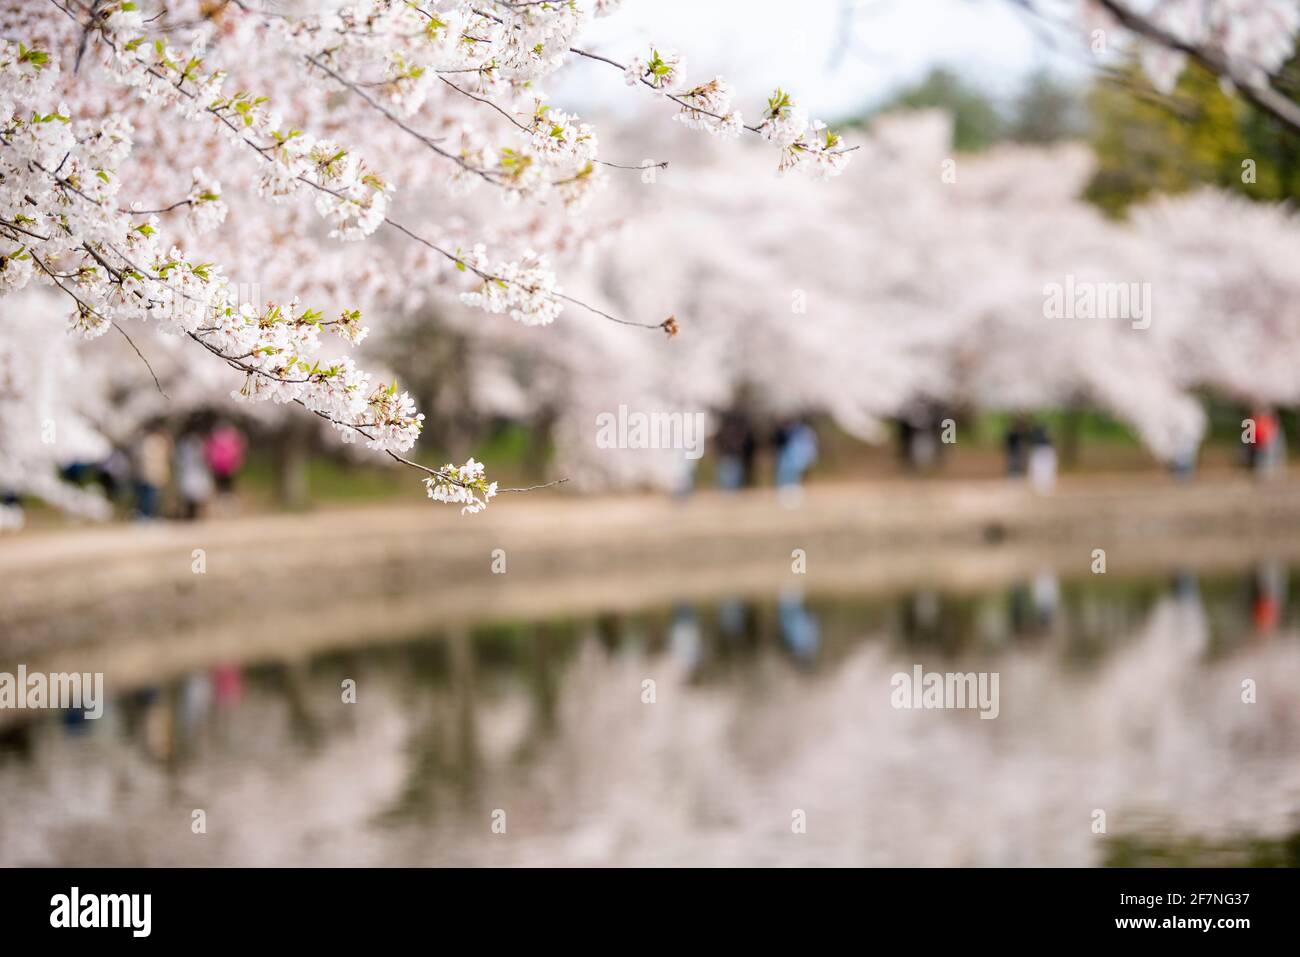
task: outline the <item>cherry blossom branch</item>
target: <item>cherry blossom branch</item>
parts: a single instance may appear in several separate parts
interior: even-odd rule
[[[1185,54],[1214,75],[1230,80],[1245,99],[1261,110],[1295,131],[1300,132],[1300,105],[1288,98],[1271,85],[1271,77],[1263,84],[1253,82],[1251,78],[1243,76],[1229,59],[1216,51],[1181,38],[1116,0],[1096,0],[1096,2],[1114,16],[1123,26],[1146,39],[1173,51]]]
[[[456,92],[463,96],[487,106],[494,110],[506,119],[518,129],[525,132],[530,132],[529,127],[522,123],[502,107],[490,99],[473,93],[448,80],[443,73],[453,73],[462,71],[437,71],[439,75],[438,79]],[[618,169],[638,171],[655,168],[666,169],[669,165],[667,161],[645,163],[638,165],[622,164],[596,158],[594,162],[600,165]],[[558,181],[562,183],[571,182],[574,178]]]
[[[346,78],[315,57],[304,54],[304,60],[324,72],[359,98],[388,121],[440,156],[453,162],[465,170],[495,185],[499,185],[499,178],[490,171],[476,167],[466,162],[460,157],[442,148],[430,137],[416,130],[375,100],[355,82]]]
[[[383,449],[384,453],[395,462],[426,475],[426,481],[461,489],[469,493],[486,493],[489,487],[480,480],[468,479],[464,476],[464,470],[451,465],[440,468],[429,467],[399,454],[390,449]],[[251,376],[263,377],[275,381],[287,381],[280,377],[245,362],[242,357],[228,355],[204,340],[193,331],[186,334],[212,354],[226,362],[230,366]],[[369,440],[374,440],[375,436],[365,423],[347,422],[318,409],[311,408],[301,398],[293,398],[293,402],[327,422],[340,429],[353,431]],[[567,483],[568,478],[561,478],[547,483],[523,488],[498,489],[495,482],[490,485],[491,492],[484,497],[489,498],[504,492],[527,492],[545,489]]]
[[[473,166],[454,154],[439,147],[436,140],[414,129],[366,93],[364,87],[368,85],[383,86],[392,81],[387,81],[365,84],[349,79],[331,68],[315,56],[304,54],[302,59],[324,72],[355,95],[390,122],[441,156],[452,161],[465,170],[498,186],[502,185],[500,176],[492,171]],[[454,91],[463,96],[493,109],[521,131],[531,132],[530,128],[489,98],[475,94],[448,80],[444,74],[455,74],[463,72],[481,72],[480,68],[452,70],[434,70],[440,80]],[[637,171],[654,168],[667,168],[667,161],[635,165],[618,163],[594,158],[593,163],[611,168]],[[246,13],[285,21],[290,19],[286,15],[254,8],[235,0],[236,5]],[[411,2],[408,7],[431,21],[433,15]],[[554,0],[542,0],[537,4],[529,3],[509,6],[526,6],[543,5]],[[576,182],[579,176],[557,181],[561,184]],[[466,37],[482,43],[491,44],[487,39]],[[483,15],[501,23],[500,19],[479,11]]]
[[[609,57],[571,46],[568,51],[581,57],[606,64],[626,73],[628,66]],[[725,116],[691,105],[675,93],[667,93],[666,97],[681,106],[695,113],[699,113],[720,121],[725,120]],[[742,128],[752,133],[761,135],[763,131],[760,126],[748,124],[742,124]],[[642,76],[638,81],[653,90],[659,90]]]
[[[187,207],[192,205],[192,200],[185,199],[161,208],[148,210],[120,209],[117,211],[129,215],[159,215],[168,213],[180,208]]]
[[[152,377],[159,393],[165,398],[170,399],[152,366],[128,333],[119,325],[101,314],[63,284],[60,279],[42,260],[39,256],[33,253],[31,257],[33,262],[44,272],[49,276],[53,284],[75,301],[80,309],[95,316],[108,323],[122,335],[140,359]]]
[[[482,268],[460,256],[450,252],[383,215],[382,222],[448,259],[463,271],[469,270],[486,283],[517,287],[528,295],[536,295],[539,289]],[[621,324],[665,331],[670,337],[676,334],[677,326],[675,320],[667,320],[657,323],[649,323],[617,318],[574,297],[550,290],[552,296],[581,307],[594,314]],[[222,108],[209,105],[202,107],[203,111],[213,116],[251,148],[266,162],[275,163],[269,154],[275,147],[258,144],[248,138]],[[175,81],[151,66],[144,66],[145,73],[166,83],[180,95],[190,100],[196,100],[196,94],[184,88],[185,76]],[[294,179],[314,189],[345,201],[351,201],[339,191],[330,188],[303,174],[298,174]],[[120,52],[115,41],[101,26],[96,27],[99,34],[115,53]],[[78,19],[54,0],[50,1],[75,19]]]

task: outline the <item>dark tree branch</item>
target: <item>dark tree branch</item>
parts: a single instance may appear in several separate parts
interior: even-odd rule
[[[1214,75],[1230,80],[1248,102],[1294,131],[1300,132],[1300,106],[1270,85],[1258,85],[1242,75],[1239,70],[1222,52],[1186,41],[1161,27],[1117,0],[1096,0],[1124,27],[1147,40],[1184,54]]]

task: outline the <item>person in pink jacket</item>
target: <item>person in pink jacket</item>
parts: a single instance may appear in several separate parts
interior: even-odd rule
[[[246,443],[240,431],[230,423],[222,422],[209,435],[204,446],[204,455],[215,482],[218,493],[224,498],[233,495],[235,488],[235,480],[244,462]]]

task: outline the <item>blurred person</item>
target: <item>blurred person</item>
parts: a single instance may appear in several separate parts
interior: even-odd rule
[[[204,439],[196,432],[191,431],[185,434],[176,445],[176,467],[177,485],[182,505],[182,515],[185,520],[192,521],[201,517],[214,491],[213,477],[206,460]]]
[[[132,455],[132,468],[134,480],[137,516],[145,521],[159,517],[162,498],[171,478],[171,441],[161,424],[155,424],[144,432],[136,442]]]
[[[131,464],[129,456],[118,445],[114,447],[98,468],[97,480],[109,502],[115,502],[129,486],[131,477]]]
[[[673,498],[682,501],[688,499],[695,488],[696,478],[697,460],[685,459],[681,469],[673,483],[671,493]]]
[[[741,410],[732,410],[724,415],[715,439],[719,457],[716,472],[716,482],[720,488],[730,491],[752,486],[754,482],[754,463],[757,447],[757,442],[753,425],[747,414]]]
[[[1198,451],[1198,443],[1194,441],[1187,441],[1178,448],[1170,460],[1169,466],[1172,473],[1179,481],[1189,481],[1194,478]]]
[[[934,431],[928,428],[914,430],[911,442],[909,459],[911,468],[915,471],[926,471],[935,465],[939,457],[940,444]]]
[[[60,470],[61,477],[66,481],[72,484],[79,485],[92,476],[96,469],[94,462],[74,460],[63,465]]]
[[[939,461],[942,451],[939,439],[940,417],[930,405],[917,405],[901,416],[899,422],[900,457],[905,468],[912,472],[924,472],[933,468]]]
[[[781,426],[775,436],[777,447],[776,482],[782,503],[788,506],[798,504],[802,496],[802,481],[805,473],[815,463],[818,453],[816,433],[802,420],[795,419]]]
[[[1026,475],[1028,468],[1030,430],[1028,422],[1024,416],[1016,415],[1007,427],[1004,438],[1005,464],[1005,474],[1009,477],[1020,477]]]
[[[24,521],[24,515],[19,497],[13,492],[9,490],[0,490],[0,531],[16,531],[22,528]]]
[[[911,455],[912,441],[915,428],[911,421],[906,416],[899,416],[897,423],[897,453],[899,461],[904,468],[911,468]]]
[[[243,465],[246,451],[246,442],[241,432],[231,423],[222,421],[213,429],[204,446],[205,457],[214,479],[219,503],[233,503],[237,476]]]
[[[1281,472],[1285,459],[1285,436],[1279,417],[1272,409],[1265,407],[1258,407],[1251,414],[1255,424],[1255,442],[1248,447],[1251,464],[1256,474],[1262,477],[1271,477]]]
[[[1037,493],[1044,494],[1051,491],[1055,481],[1057,470],[1057,455],[1046,427],[1039,423],[1034,426],[1031,434],[1028,464],[1030,485]]]

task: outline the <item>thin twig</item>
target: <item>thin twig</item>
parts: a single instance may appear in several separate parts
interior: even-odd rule
[[[49,276],[54,285],[71,297],[77,303],[80,308],[106,322],[118,330],[128,342],[151,374],[158,390],[165,398],[169,399],[150,363],[127,333],[111,320],[104,316],[84,301],[74,292],[60,282],[58,276],[36,255],[32,253],[32,260],[39,268]]]
[[[160,394],[165,398],[170,400],[170,398],[163,388],[158,377],[150,363],[128,333],[117,323],[110,320],[110,324],[123,336],[135,352],[150,373]]]

